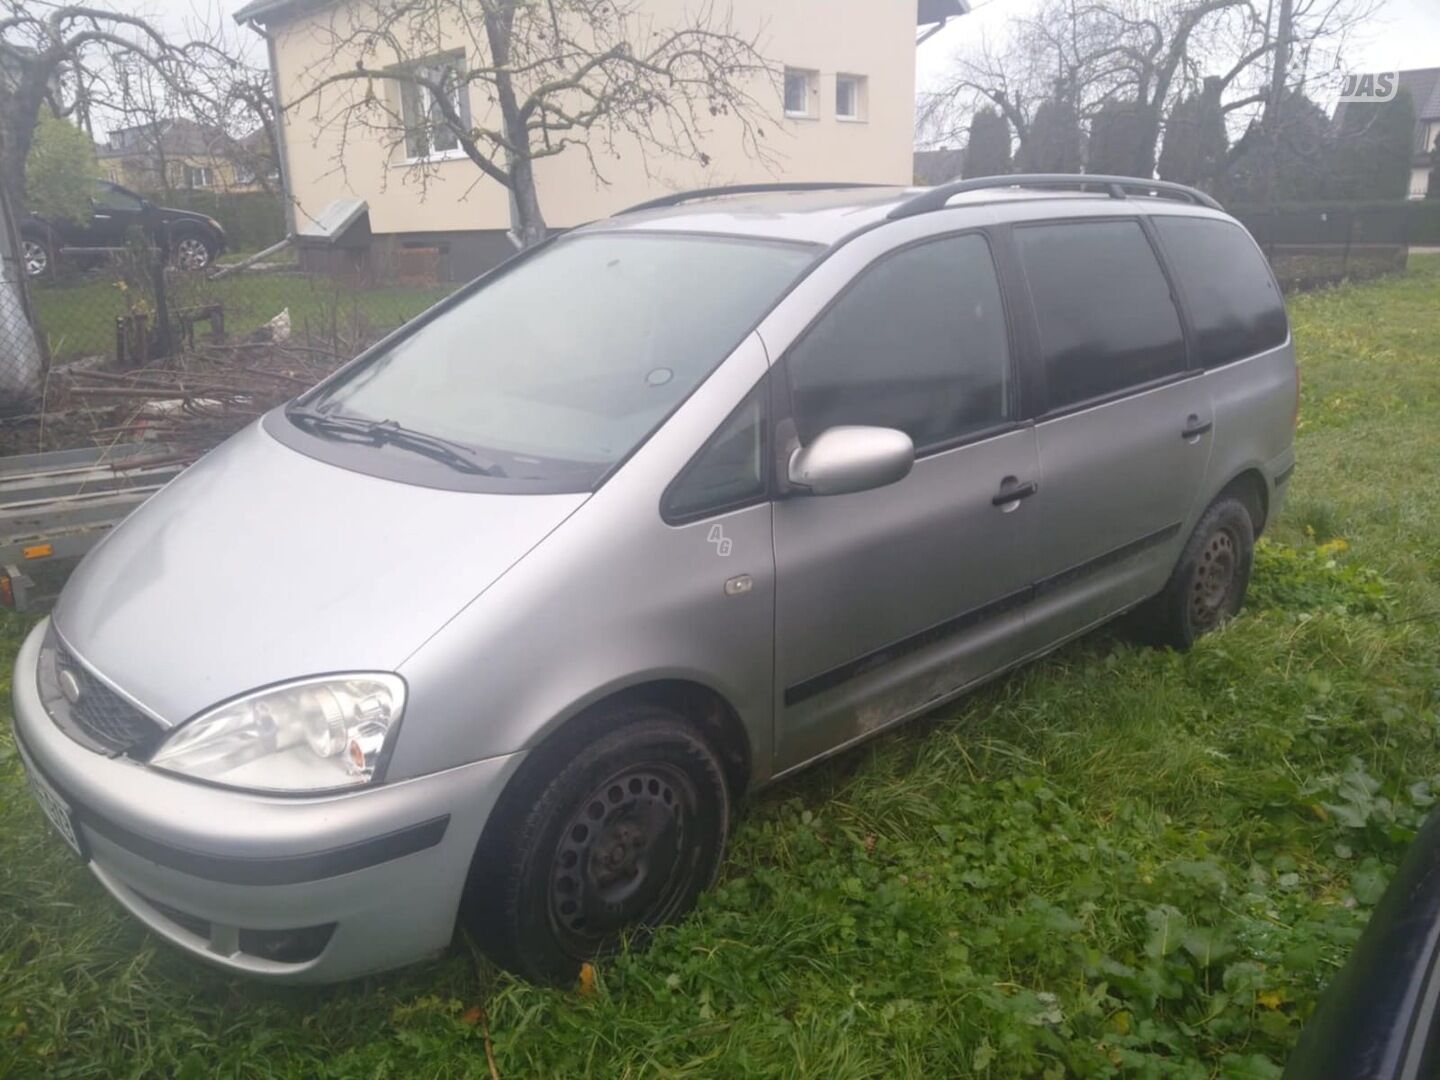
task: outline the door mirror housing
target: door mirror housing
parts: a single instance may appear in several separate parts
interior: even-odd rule
[[[903,479],[912,469],[915,458],[914,443],[905,432],[890,428],[859,426],[837,426],[825,430],[808,445],[795,449],[788,463],[788,479],[791,484],[817,496],[848,494],[883,487]]]

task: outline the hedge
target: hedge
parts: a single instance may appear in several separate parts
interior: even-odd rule
[[[172,197],[156,199],[175,208],[191,210],[209,215],[219,221],[226,232],[231,250],[249,251],[258,250],[283,240],[287,232],[284,211],[283,197],[279,194],[262,192],[230,193],[198,191],[176,191]]]

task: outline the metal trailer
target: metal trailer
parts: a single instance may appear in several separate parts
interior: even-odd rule
[[[0,602],[23,612],[51,603],[73,564],[122,519],[174,477],[190,462],[188,457],[174,455],[166,446],[151,442],[0,457]]]

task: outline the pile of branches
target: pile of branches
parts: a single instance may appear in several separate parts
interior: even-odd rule
[[[312,386],[348,358],[336,352],[312,346],[286,343],[261,346],[207,344],[166,365],[121,372],[77,366],[52,374],[41,422],[40,449],[53,445],[76,445],[82,438],[101,446],[153,439],[169,448],[177,461],[192,461],[265,413]]]

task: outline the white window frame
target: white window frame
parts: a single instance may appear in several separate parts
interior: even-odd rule
[[[782,102],[785,116],[790,119],[798,119],[815,120],[819,119],[818,101],[819,95],[819,74],[816,70],[787,67],[784,70],[784,82]],[[805,109],[801,111],[793,110],[790,106],[790,90],[792,78],[803,79],[805,88]]]
[[[862,123],[867,120],[868,80],[866,76],[847,73],[841,73],[836,75],[835,114],[837,120],[850,123]],[[841,109],[841,86],[850,85],[851,103],[852,111],[844,113]]]
[[[196,166],[188,164],[183,165],[184,187],[190,190],[204,190],[214,187],[214,169],[210,166]]]
[[[397,164],[402,166],[467,158],[466,152],[458,145],[444,150],[430,150],[423,154],[416,154],[411,132],[407,128],[404,139],[403,156]],[[414,114],[407,106],[407,96],[422,95],[424,114],[431,115],[433,107],[433,94],[429,89],[412,83],[396,80],[398,109],[402,122],[408,125],[408,116]],[[446,66],[458,72],[463,71],[465,54],[459,51],[439,54],[402,66],[412,68],[435,68]],[[470,119],[469,86],[461,81],[457,87],[458,97],[457,106],[463,121],[468,124]]]

